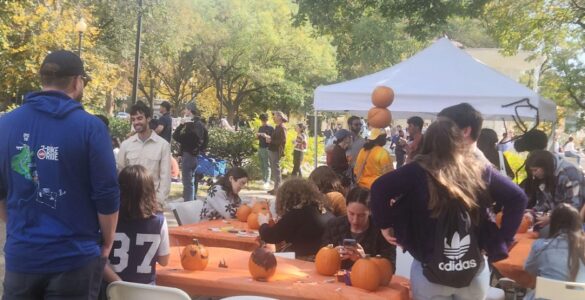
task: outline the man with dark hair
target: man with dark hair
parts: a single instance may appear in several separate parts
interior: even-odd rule
[[[421,145],[422,137],[422,129],[424,124],[424,120],[420,117],[416,116],[407,119],[407,133],[408,131],[410,141],[405,145],[403,144],[405,150],[407,155],[406,163],[411,162],[414,157],[418,152]]]
[[[261,171],[265,189],[269,188],[270,170],[270,166],[269,153],[267,140],[271,137],[274,131],[274,128],[268,124],[268,115],[265,113],[261,113],[259,117],[262,124],[259,129],[256,135],[258,139],[259,143],[258,153],[260,164]]]
[[[194,103],[190,103],[186,106],[185,113],[191,119],[178,126],[173,134],[173,139],[180,144],[180,150],[182,158],[181,163],[183,190],[183,197],[184,201],[190,201],[195,200],[198,188],[196,171],[198,164],[198,160],[197,156],[206,149],[208,140],[208,132],[206,127],[203,123],[199,116],[199,112]]]
[[[160,105],[160,110],[161,116],[158,120],[158,125],[155,129],[155,132],[163,138],[170,143],[172,134],[172,119],[170,115],[171,108],[171,104],[167,101],[163,101]]]
[[[105,263],[113,244],[119,209],[119,188],[109,133],[103,122],[85,111],[80,103],[85,85],[89,80],[82,61],[77,55],[69,51],[54,51],[45,57],[40,70],[42,91],[27,94],[25,104],[0,118],[0,214],[0,218],[7,223],[7,238],[5,248],[6,268],[3,299],[97,299]]]
[[[483,118],[480,112],[475,109],[474,107],[467,103],[461,103],[456,105],[451,106],[444,109],[439,112],[438,117],[445,117],[450,119],[457,124],[457,125],[462,131],[465,140],[469,145],[474,144],[477,140],[481,131],[483,122]]]
[[[350,146],[347,150],[346,154],[350,159],[350,166],[352,169],[355,165],[356,159],[359,152],[363,147],[365,140],[362,136],[362,132],[363,126],[360,118],[356,116],[351,116],[347,121],[348,127],[352,138]]]
[[[157,197],[162,209],[165,207],[165,202],[170,192],[171,176],[171,157],[170,144],[150,129],[149,124],[152,114],[151,109],[142,102],[140,101],[130,108],[131,123],[136,133],[124,141],[121,145],[116,159],[118,171],[129,165],[142,165],[149,171],[154,181]]]
[[[483,120],[481,113],[468,103],[461,103],[446,108],[440,111],[437,117],[444,117],[451,120],[461,129],[464,142],[478,159],[489,165],[490,163],[483,153],[477,148],[477,141],[482,128]]]

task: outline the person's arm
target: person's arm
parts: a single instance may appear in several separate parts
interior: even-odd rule
[[[159,134],[164,130],[165,126],[163,124],[159,124],[154,130],[157,134]]]
[[[227,193],[223,189],[223,188],[219,186],[213,187],[214,191],[208,193],[206,200],[207,204],[223,217],[225,219],[232,219],[235,214],[237,208],[233,207],[232,203],[227,199]]]
[[[267,243],[279,243],[283,241],[289,241],[293,235],[294,230],[299,227],[299,223],[303,221],[303,216],[294,212],[294,210],[288,212],[284,214],[280,220],[272,226],[267,225],[269,224],[263,224],[259,229],[260,239]]]
[[[7,212],[6,201],[5,197],[1,199],[0,200],[0,218],[5,224],[7,221]]]
[[[162,151],[160,166],[160,182],[157,193],[162,197],[161,201],[166,201],[170,193],[171,181],[171,155],[170,144],[165,142]]]
[[[377,249],[375,249],[375,253],[370,253],[373,255],[379,255],[391,261],[393,266],[396,266],[396,246],[392,245],[386,241],[386,240],[383,236],[379,230],[376,237],[377,239],[376,244],[377,242]]]
[[[126,156],[128,143],[126,142],[122,142],[122,144],[120,146],[118,153],[115,158],[116,163],[116,167],[118,174],[126,165]]]
[[[103,125],[93,127],[87,141],[89,151],[90,197],[96,208],[100,229],[103,240],[101,254],[104,258],[108,256],[112,247],[117,223],[119,206],[120,205],[119,198],[120,197],[114,156],[111,150],[111,142],[109,134],[106,129]]]
[[[175,130],[172,135],[172,138],[177,142],[182,143],[183,141],[183,133],[182,131],[185,126],[184,124],[180,124]]]
[[[416,164],[408,164],[392,172],[380,176],[371,186],[371,205],[372,219],[375,226],[381,229],[385,229],[394,226],[394,222],[393,218],[389,218],[393,213],[393,208],[390,203],[390,199],[395,199],[399,196],[408,192],[414,187],[420,187],[421,184],[426,184],[425,172]]]
[[[335,233],[337,232],[338,227],[337,218],[332,218],[332,219],[328,221],[323,234],[321,238],[321,245],[324,246],[331,244],[335,246],[339,245],[339,241],[338,238]]]
[[[380,157],[378,166],[380,167],[380,173],[378,174],[384,174],[395,170],[394,169],[393,161],[389,153],[384,149],[382,149],[381,153],[381,157]]]
[[[490,167],[487,170],[489,176],[488,183],[488,188],[491,198],[496,201],[497,205],[501,205],[503,212],[502,222],[499,231],[498,231],[500,239],[504,240],[508,245],[513,242],[517,229],[521,222],[528,200],[526,194],[515,184],[508,178],[502,175]]]
[[[568,204],[572,206],[577,209],[580,209],[583,205],[581,197],[581,189],[585,188],[582,184],[583,182],[583,176],[577,168],[573,167],[564,170],[561,174],[565,176],[559,175],[558,181],[556,187],[555,197],[553,200],[555,207],[559,204],[564,203]]]
[[[161,227],[161,233],[160,231],[161,241],[159,247],[157,251],[157,261],[159,265],[163,266],[167,266],[169,262],[170,256],[170,246],[168,228],[167,222],[163,215],[163,223]]]
[[[110,263],[106,263],[105,268],[104,266],[103,280],[108,283],[110,283],[116,281],[122,281],[122,280],[118,275],[118,274],[114,272],[114,271],[109,264]]]

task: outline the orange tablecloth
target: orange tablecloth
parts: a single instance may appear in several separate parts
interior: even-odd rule
[[[183,246],[191,243],[193,238],[197,238],[204,246],[217,247],[223,247],[251,251],[259,246],[259,241],[257,237],[243,237],[236,235],[238,234],[223,231],[217,232],[211,231],[210,228],[220,228],[233,227],[234,230],[248,230],[247,223],[241,222],[237,220],[211,220],[192,224],[169,228],[170,243],[174,246]]]
[[[522,234],[516,234],[515,238],[518,243],[510,250],[508,259],[499,261],[493,264],[496,269],[505,277],[513,279],[521,286],[527,288],[535,287],[536,277],[525,271],[524,266],[526,260],[530,252],[533,243],[538,237],[538,233],[534,232],[529,232]]]
[[[169,266],[162,268],[157,265],[157,285],[176,287],[181,289],[191,295],[229,296],[240,295],[257,295],[285,299],[380,299],[403,300],[410,299],[409,280],[399,276],[394,276],[390,286],[381,288],[374,292],[368,292],[359,288],[351,287],[339,282],[328,282],[335,277],[322,276],[316,273],[314,263],[303,261],[286,259],[277,257],[277,272],[268,282],[261,282],[252,280],[248,270],[248,263],[250,252],[240,250],[225,248],[207,247],[209,254],[209,262],[207,268],[203,271],[186,271],[181,268],[179,258],[181,247],[172,247]],[[218,268],[220,259],[225,259],[228,268]]]

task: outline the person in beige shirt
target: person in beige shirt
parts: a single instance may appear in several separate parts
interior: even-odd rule
[[[171,152],[169,143],[148,127],[152,116],[151,111],[147,106],[140,102],[132,106],[130,112],[132,125],[136,133],[127,139],[121,145],[116,160],[117,168],[119,173],[125,167],[131,165],[142,165],[150,172],[153,177],[158,201],[161,205],[161,209],[165,207],[165,202],[169,195],[171,182]]]

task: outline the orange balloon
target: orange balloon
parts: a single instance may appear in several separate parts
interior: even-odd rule
[[[390,125],[392,118],[391,112],[387,109],[385,108],[373,107],[375,108],[371,108],[368,112],[368,123],[371,127],[378,128],[384,128]]]
[[[384,86],[377,86],[372,93],[371,98],[372,102],[375,107],[382,108],[386,108],[392,104],[394,99],[394,92],[392,88]]]

